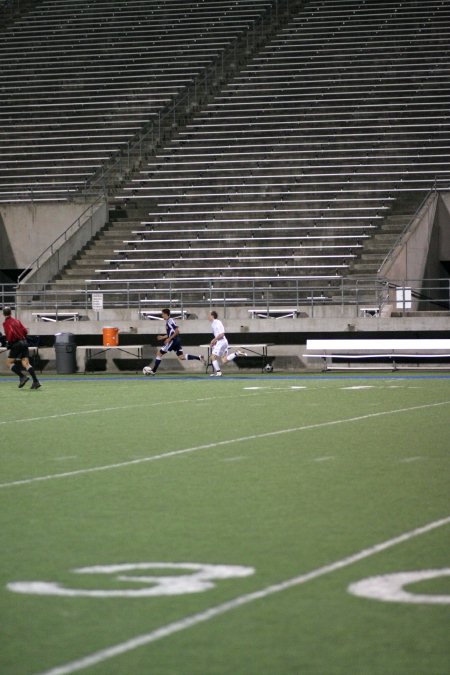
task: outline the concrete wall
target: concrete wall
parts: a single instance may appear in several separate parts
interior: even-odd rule
[[[392,251],[379,271],[379,276],[386,278],[395,283],[401,284],[403,280],[421,280],[424,275],[433,232],[439,195],[434,191],[428,198],[416,215],[404,235]]]
[[[439,232],[439,257],[441,261],[450,261],[450,193],[441,193],[440,196],[436,215]]]
[[[88,208],[65,232],[64,237],[56,241],[54,246],[52,246],[26,277],[24,281],[28,284],[44,285],[53,279],[59,272],[73,257],[105,224],[108,218],[108,206],[106,201],[102,200]]]
[[[394,282],[400,282],[408,279],[417,281],[425,277],[435,279],[445,277],[446,273],[442,266],[442,261],[450,261],[450,193],[440,192],[435,192],[430,194],[429,198],[416,215],[402,238],[393,249],[379,272],[380,276],[385,277]]]
[[[90,204],[84,200],[80,202],[31,202],[16,204],[0,204],[0,269],[23,269],[33,262],[42,251],[46,248],[78,218]]]

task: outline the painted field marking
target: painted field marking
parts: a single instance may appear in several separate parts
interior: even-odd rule
[[[161,454],[105,465],[61,473],[18,480],[0,484],[0,489],[24,485],[104,471],[122,468],[187,454],[203,450],[208,450],[244,442],[274,437],[286,434],[323,428],[342,424],[362,421],[383,416],[426,409],[450,404],[450,400],[436,403],[414,406],[406,408],[377,412],[359,416],[306,425],[234,438],[167,452]]]
[[[75,459],[79,456],[76,455],[71,455],[73,456],[63,456],[51,458],[54,462],[65,461]]]
[[[411,592],[404,590],[404,586],[427,580],[434,579],[446,576],[450,576],[450,568],[442,568],[444,569],[424,570],[420,570],[412,572],[404,572],[375,576],[350,584],[347,590],[352,594],[359,597],[388,602],[396,602],[412,604],[427,604],[450,605],[450,595],[426,594],[420,594]]]
[[[130,563],[92,566],[71,570],[76,574],[90,574],[115,575],[114,580],[122,582],[138,583],[142,588],[134,589],[87,589],[67,587],[57,582],[35,581],[25,581],[7,583],[7,589],[15,593],[71,597],[104,598],[142,598],[180,595],[204,592],[214,588],[218,580],[247,577],[255,573],[254,568],[234,565],[226,565],[190,563],[145,562],[147,563]],[[154,570],[181,570],[186,574],[166,575],[138,574],[142,571],[148,572]],[[136,574],[126,574],[132,571]]]
[[[262,600],[272,595],[306,583],[354,564],[381,552],[450,523],[450,516],[448,516],[365,549],[347,557],[293,578],[238,597],[206,610],[154,630],[146,634],[140,635],[123,642],[99,651],[66,664],[41,673],[38,675],[67,675],[95,665],[138,648],[152,643],[215,618],[235,609],[242,607],[258,600]]]
[[[140,403],[102,408],[81,410],[29,418],[20,418],[0,421],[0,426],[11,424],[35,422],[54,420],[67,417],[72,417],[80,415],[89,415],[101,413],[113,412],[137,408],[148,408],[167,405],[167,401],[158,401],[153,403]],[[234,399],[238,397],[228,395],[226,396],[203,397],[194,399],[181,399],[172,402],[175,404],[205,402],[210,402],[212,400]],[[238,395],[239,397],[244,398],[252,396],[252,394]]]

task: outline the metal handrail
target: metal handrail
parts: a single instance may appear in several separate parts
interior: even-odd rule
[[[104,299],[104,307],[114,309],[143,309],[167,305],[184,308],[201,307],[207,308],[218,307],[259,307],[269,309],[277,306],[307,309],[312,318],[319,307],[335,307],[337,315],[353,307],[357,316],[361,307],[380,315],[385,306],[405,311],[417,306],[429,309],[450,311],[450,278],[430,279],[400,279],[395,281],[377,278],[341,278],[332,283],[322,280],[309,281],[303,277],[286,279],[268,277],[264,279],[241,279],[239,284],[227,283],[219,284],[205,280],[194,280],[183,282],[159,280],[157,284],[150,284],[140,280],[130,282],[110,281],[100,286],[98,281],[84,282],[77,287],[72,283],[57,288],[47,285],[29,283],[0,285],[0,302],[24,310],[37,311],[92,310],[92,294],[101,293]]]

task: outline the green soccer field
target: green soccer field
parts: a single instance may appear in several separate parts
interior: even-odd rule
[[[309,376],[171,377],[44,377],[41,391],[19,390],[13,377],[0,378],[1,476],[0,674],[5,675],[61,675],[74,672],[109,675],[442,675],[450,673],[449,632],[450,575],[449,526],[450,375],[340,375]]]

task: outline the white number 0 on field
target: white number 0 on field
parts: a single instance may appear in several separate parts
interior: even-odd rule
[[[169,563],[148,562],[90,566],[72,570],[73,573],[81,575],[110,575],[114,583],[139,584],[139,588],[94,589],[70,588],[56,582],[36,581],[28,581],[12,582],[7,585],[8,589],[18,593],[75,597],[112,598],[135,598],[178,595],[203,592],[215,587],[215,582],[220,580],[246,577],[252,575],[256,571],[252,567],[190,563]],[[171,575],[160,574],[166,570],[173,571]]]
[[[425,570],[421,570],[413,572],[403,572],[371,577],[352,584],[348,588],[349,592],[357,596],[387,602],[398,602],[414,604],[437,604],[446,605],[450,604],[450,595],[427,594],[414,592],[405,588],[420,582],[450,576],[450,568],[442,568],[444,569]]]

